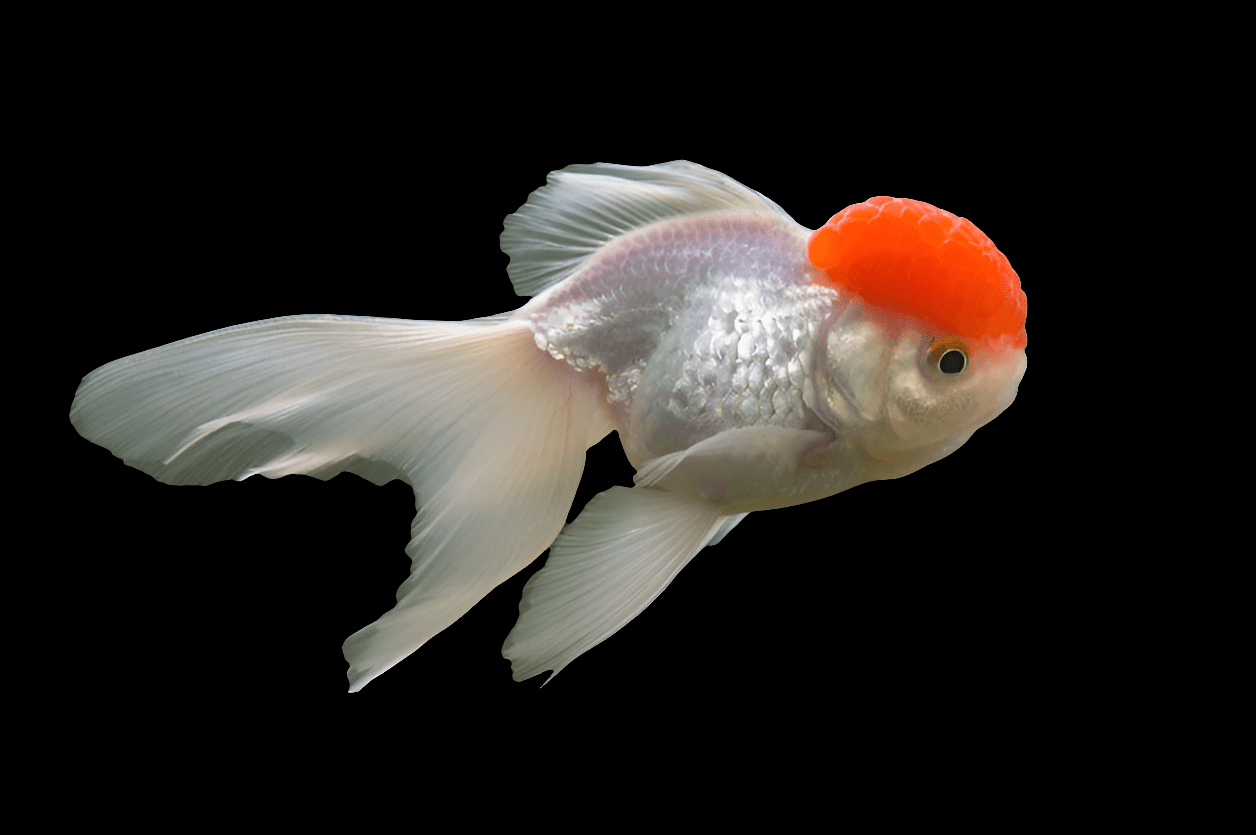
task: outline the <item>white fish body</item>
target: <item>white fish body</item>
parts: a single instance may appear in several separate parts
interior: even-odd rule
[[[516,293],[535,297],[514,313],[465,322],[431,322],[340,316],[293,316],[250,323],[197,336],[110,363],[85,377],[70,415],[79,433],[165,483],[186,484],[300,473],[326,478],[349,470],[380,484],[401,477],[414,488],[418,511],[412,525],[411,575],[397,592],[397,606],[344,642],[352,692],[420,647],[553,544],[548,561],[526,584],[518,621],[502,648],[517,680],[563,667],[637,616],[701,548],[719,541],[749,512],[814,501],[871,480],[899,477],[946,456],[1011,403],[1025,368],[1024,348],[1008,338],[967,341],[980,364],[962,374],[940,374],[929,348],[940,340],[935,324],[882,309],[831,283],[808,259],[809,232],[760,194],[702,166],[679,162],[641,168],[610,165],[574,166],[557,173],[506,223],[502,241]],[[615,429],[637,474],[634,488],[615,487],[593,498],[572,525],[562,527],[583,470],[584,451]]]

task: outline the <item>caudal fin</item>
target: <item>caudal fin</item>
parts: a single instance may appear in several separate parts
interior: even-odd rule
[[[536,348],[527,325],[502,317],[466,322],[431,322],[339,316],[290,316],[223,329],[115,361],[87,375],[76,394],[70,417],[80,434],[161,481],[173,484],[202,484],[260,474],[271,478],[298,472],[325,479],[349,470],[380,484],[402,477],[415,491],[418,512],[412,524],[411,575],[397,592],[398,605],[344,642],[351,691],[358,690],[459,618],[496,586],[544,552],[562,528],[583,469],[584,451],[614,428],[597,384]]]

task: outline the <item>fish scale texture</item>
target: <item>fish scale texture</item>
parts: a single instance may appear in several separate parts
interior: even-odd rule
[[[645,229],[599,257],[533,311],[529,317],[538,345],[579,369],[597,369],[607,374],[609,401],[620,409],[623,422],[639,448],[657,456],[685,448],[724,429],[756,425],[802,428],[808,420],[806,401],[810,396],[812,349],[821,324],[833,308],[837,293],[810,280],[801,233],[765,219],[715,215],[663,228]]]

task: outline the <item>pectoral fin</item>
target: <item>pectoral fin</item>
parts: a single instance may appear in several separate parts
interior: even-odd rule
[[[810,500],[808,490],[816,482],[816,471],[808,466],[809,456],[831,444],[833,436],[824,432],[776,427],[746,427],[724,431],[687,449],[648,461],[638,471],[634,479],[637,487],[651,487],[704,500],[728,514],[793,505]]]

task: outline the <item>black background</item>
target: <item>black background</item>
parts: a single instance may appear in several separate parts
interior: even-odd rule
[[[805,721],[832,731],[837,710],[878,726],[906,716],[1009,716],[1073,698],[1054,683],[1061,632],[1082,600],[1058,600],[1069,565],[1035,544],[1055,506],[1045,483],[1054,464],[1035,453],[1051,406],[1041,346],[1055,323],[1046,315],[1060,244],[1051,222],[1071,197],[1069,181],[1022,145],[1016,119],[945,120],[928,108],[806,108],[725,98],[715,113],[641,89],[604,94],[605,108],[567,110],[545,90],[471,89],[425,77],[403,59],[342,63],[333,56],[241,74],[213,55],[165,76],[120,58],[104,79],[83,79],[74,104],[64,211],[70,236],[48,257],[77,278],[62,293],[73,346],[57,360],[66,412],[81,376],[113,359],[216,328],[286,314],[325,313],[454,320],[517,308],[497,242],[502,223],[553,170],[575,162],[653,163],[685,158],[716,169],[769,196],[811,229],[850,203],[881,194],[919,198],[973,220],[1008,255],[1030,300],[1029,368],[1015,405],[952,456],[902,480],[864,485],[820,503],[752,515],[718,547],[702,552],[642,615],[538,691],[542,677],[515,684],[499,649],[516,616],[521,587],[543,558],[498,588],[462,619],[358,694],[347,695],[342,640],[389,609],[410,565],[405,553],[414,498],[400,482],[379,488],[348,474],[326,483],[300,476],[193,487],[163,486],[65,428],[63,569],[73,587],[75,635],[60,668],[79,689],[130,693],[123,720],[148,729],[145,705],[210,734],[240,726],[215,717],[247,715],[246,725],[287,727],[310,713],[377,731],[417,714],[517,731],[533,720],[597,706],[603,717],[630,715],[644,706],[686,714],[711,705],[754,722]],[[614,435],[592,450],[572,516],[594,495],[633,476]]]

